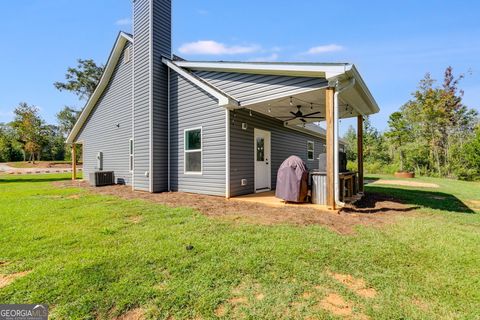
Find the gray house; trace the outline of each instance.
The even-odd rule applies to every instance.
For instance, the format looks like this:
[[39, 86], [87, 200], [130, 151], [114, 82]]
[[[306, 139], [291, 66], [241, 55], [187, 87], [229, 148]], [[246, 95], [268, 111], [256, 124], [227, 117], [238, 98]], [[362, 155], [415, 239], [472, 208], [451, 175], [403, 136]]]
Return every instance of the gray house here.
[[[339, 146], [337, 124], [340, 118], [357, 117], [360, 123], [362, 117], [379, 111], [376, 103], [354, 65], [346, 63], [266, 63], [187, 61], [172, 55], [171, 42], [171, 0], [133, 0], [133, 35], [120, 32], [108, 60], [103, 76], [67, 140], [72, 145], [79, 144], [83, 145], [83, 161], [85, 177], [91, 172], [102, 170], [114, 171], [117, 182], [129, 184], [135, 190], [152, 192], [179, 191], [231, 197], [274, 189], [276, 184], [276, 172], [281, 163], [290, 155], [300, 156], [311, 169], [318, 167], [318, 155], [327, 151], [327, 175], [329, 183], [330, 205], [335, 207], [338, 169], [334, 164]], [[321, 121], [327, 121], [327, 131], [316, 125]]]

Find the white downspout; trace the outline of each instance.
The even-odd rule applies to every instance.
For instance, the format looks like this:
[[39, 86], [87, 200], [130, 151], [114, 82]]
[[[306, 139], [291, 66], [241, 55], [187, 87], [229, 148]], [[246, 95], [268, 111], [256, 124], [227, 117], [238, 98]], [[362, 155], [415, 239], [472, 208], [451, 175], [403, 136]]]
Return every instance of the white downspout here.
[[339, 186], [340, 186], [339, 169], [339, 129], [338, 131], [339, 123], [339, 94], [348, 89], [352, 87], [355, 83], [355, 79], [353, 77], [348, 84], [342, 88], [335, 91], [334, 96], [334, 156], [334, 186], [335, 202], [338, 206], [342, 207], [346, 204], [340, 201]]

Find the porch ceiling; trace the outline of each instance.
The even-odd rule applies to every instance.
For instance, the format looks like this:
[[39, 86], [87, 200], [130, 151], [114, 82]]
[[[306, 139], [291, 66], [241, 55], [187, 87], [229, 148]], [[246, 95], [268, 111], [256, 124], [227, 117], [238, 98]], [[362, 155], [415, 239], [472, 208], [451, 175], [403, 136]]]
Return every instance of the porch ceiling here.
[[[319, 89], [307, 92], [284, 97], [272, 100], [250, 105], [246, 108], [280, 120], [285, 122], [289, 125], [296, 125], [306, 123], [320, 122], [325, 121], [326, 112], [325, 111], [325, 89]], [[339, 114], [340, 118], [350, 118], [360, 115], [356, 108], [344, 101], [341, 94], [340, 96], [339, 103]], [[299, 111], [300, 110], [303, 116], [314, 113], [311, 117], [300, 117], [294, 118], [292, 112], [295, 113]]]

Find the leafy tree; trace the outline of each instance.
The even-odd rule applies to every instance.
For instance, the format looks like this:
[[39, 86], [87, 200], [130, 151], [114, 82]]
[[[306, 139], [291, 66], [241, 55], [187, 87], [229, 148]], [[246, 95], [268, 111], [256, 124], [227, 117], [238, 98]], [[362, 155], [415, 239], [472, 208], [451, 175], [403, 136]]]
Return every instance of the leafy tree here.
[[365, 162], [369, 162], [373, 163], [377, 162], [381, 164], [386, 164], [390, 162], [390, 159], [384, 137], [371, 123], [369, 117], [365, 117], [363, 124], [363, 148], [364, 158]]
[[69, 91], [77, 95], [81, 99], [88, 99], [94, 91], [102, 75], [104, 69], [104, 65], [98, 65], [91, 59], [78, 59], [77, 68], [69, 67], [65, 76], [66, 82], [55, 82], [54, 85], [58, 90], [62, 91], [64, 90]]
[[46, 125], [44, 129], [44, 143], [42, 147], [42, 156], [44, 160], [50, 160], [55, 161], [64, 160], [66, 151], [65, 150], [65, 144], [64, 137], [59, 127], [54, 125]]
[[65, 137], [70, 133], [74, 126], [81, 112], [75, 109], [67, 106], [65, 106], [61, 111], [56, 114], [57, 120], [59, 124], [59, 129], [61, 134]]
[[407, 120], [401, 112], [395, 112], [390, 115], [388, 123], [390, 128], [390, 130], [384, 134], [388, 138], [390, 147], [395, 151], [393, 152], [398, 152], [399, 157], [400, 161], [400, 170], [403, 171], [404, 169], [404, 162], [405, 152], [404, 150], [406, 145], [409, 140], [410, 131], [411, 131]]
[[345, 146], [345, 150], [347, 155], [347, 160], [350, 161], [356, 161], [357, 159], [357, 133], [353, 126], [349, 126], [343, 138], [346, 144]]
[[15, 118], [11, 125], [15, 130], [18, 142], [21, 144], [24, 152], [24, 161], [27, 153], [29, 155], [29, 161], [35, 162], [35, 156], [39, 159], [44, 140], [43, 134], [44, 124], [38, 113], [39, 111], [36, 106], [31, 106], [26, 103], [20, 103], [18, 107], [14, 110]]
[[480, 124], [477, 124], [477, 126], [474, 132], [475, 132], [470, 141], [464, 145], [463, 149], [463, 153], [464, 153], [467, 166], [472, 172], [466, 178], [470, 179], [475, 177], [473, 176], [480, 177]]

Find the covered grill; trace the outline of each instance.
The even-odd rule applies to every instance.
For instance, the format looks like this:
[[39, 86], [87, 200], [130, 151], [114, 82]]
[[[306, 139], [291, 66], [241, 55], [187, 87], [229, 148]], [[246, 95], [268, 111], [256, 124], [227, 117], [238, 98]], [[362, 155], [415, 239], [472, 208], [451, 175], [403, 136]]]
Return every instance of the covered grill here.
[[283, 162], [278, 171], [275, 196], [289, 202], [305, 202], [308, 194], [308, 169], [302, 159], [297, 156], [291, 156]]

